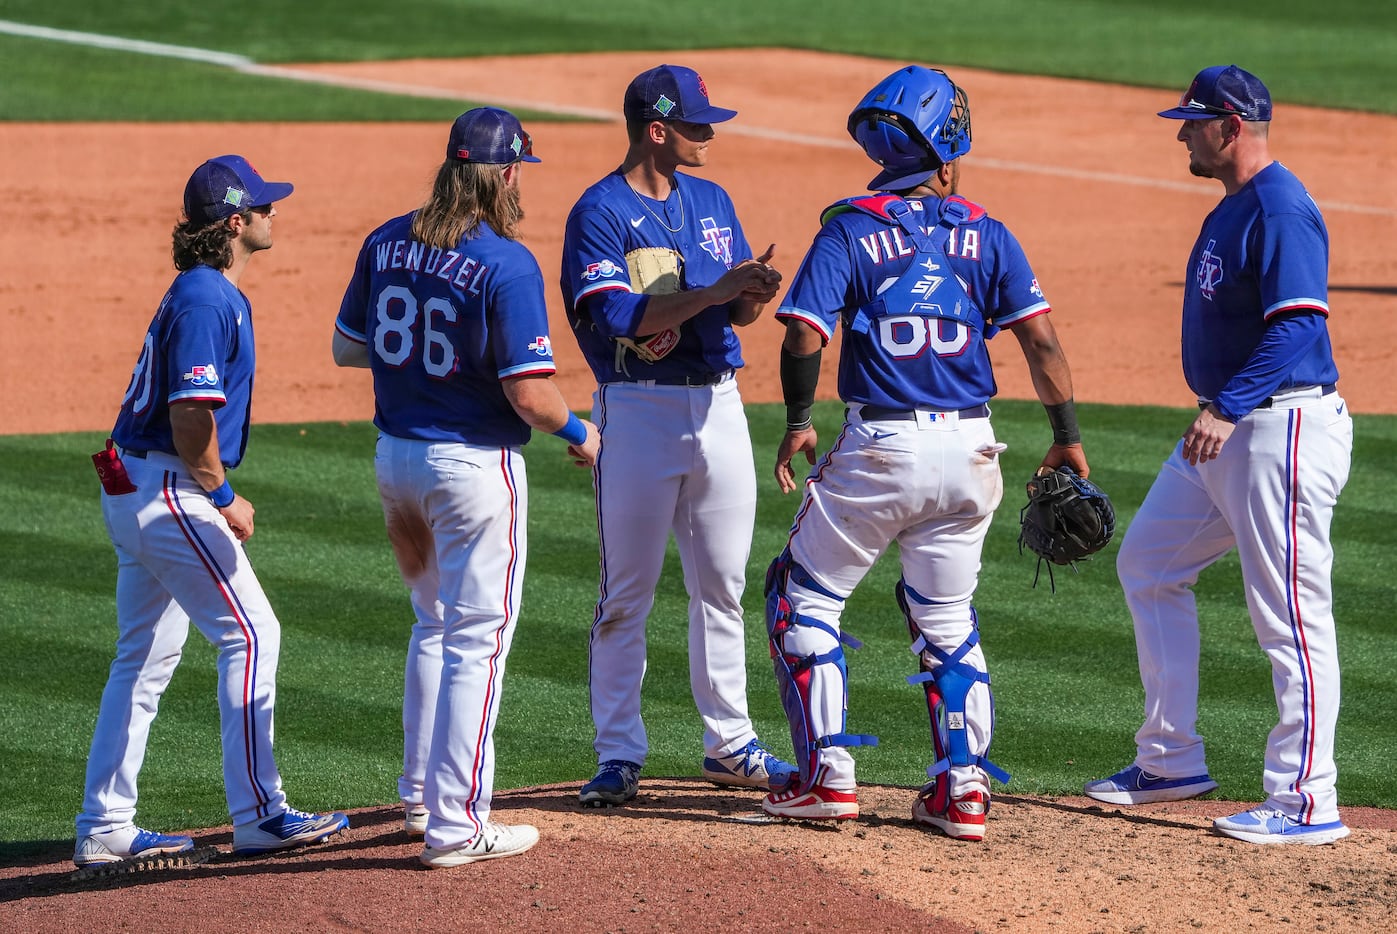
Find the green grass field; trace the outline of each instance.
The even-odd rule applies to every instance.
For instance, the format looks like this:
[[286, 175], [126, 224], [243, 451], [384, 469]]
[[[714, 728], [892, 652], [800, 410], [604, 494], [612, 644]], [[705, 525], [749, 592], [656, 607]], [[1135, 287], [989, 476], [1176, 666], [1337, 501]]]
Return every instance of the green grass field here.
[[[486, 3], [249, 2], [227, 9], [160, 2], [126, 5], [0, 0], [0, 19], [222, 51], [271, 62], [581, 50], [782, 45], [1178, 88], [1200, 65], [1235, 60], [1262, 74], [1280, 99], [1397, 113], [1397, 37], [1392, 6], [1341, 0], [1326, 5], [1322, 24], [1310, 4], [1245, 0], [1221, 13], [1203, 2], [1068, 2], [990, 0], [919, 30], [859, 20], [856, 7], [829, 7], [813, 17], [808, 4], [711, 2], [702, 15], [677, 5], [548, 0]], [[371, 425], [257, 426], [237, 485], [258, 507], [258, 532], [249, 550], [285, 627], [277, 728], [278, 755], [293, 802], [304, 807], [351, 807], [391, 802], [400, 761], [401, 674], [411, 613], [386, 544], [372, 477]], [[0, 836], [0, 857], [71, 835], [99, 696], [112, 653], [114, 558], [102, 526], [89, 456], [102, 437], [92, 434], [0, 437]], [[1057, 594], [1030, 588], [1034, 562], [1015, 548], [1018, 488], [1048, 441], [1038, 405], [1006, 401], [995, 406], [1009, 492], [989, 538], [977, 601], [999, 709], [994, 759], [1014, 774], [1013, 791], [1064, 795], [1128, 762], [1142, 703], [1130, 625], [1113, 571], [1114, 545], [1076, 574], [1059, 574]], [[499, 728], [499, 787], [585, 779], [594, 765], [586, 700], [586, 637], [596, 591], [596, 542], [589, 479], [566, 463], [558, 440], [543, 436], [527, 448], [533, 497], [530, 568]], [[0, 94], [0, 120], [439, 120], [459, 114], [461, 102], [390, 97], [287, 83], [204, 64], [7, 35], [0, 28], [0, 52], [9, 67]], [[1359, 416], [1353, 475], [1336, 515], [1336, 596], [1345, 691], [1338, 746], [1342, 803], [1397, 807], [1397, 780], [1388, 766], [1397, 698], [1389, 688], [1392, 653], [1387, 616], [1397, 572], [1397, 417]], [[1201, 729], [1210, 742], [1210, 765], [1227, 798], [1256, 799], [1266, 733], [1274, 717], [1268, 672], [1244, 611], [1235, 557], [1207, 572], [1197, 589], [1205, 629]], [[849, 602], [846, 625], [868, 645], [851, 657], [851, 729], [880, 734], [884, 745], [857, 752], [864, 780], [915, 785], [930, 755], [919, 692], [902, 681], [913, 665], [891, 593], [897, 566], [886, 558]], [[167, 830], [224, 822], [212, 650], [196, 633], [162, 706], [142, 776], [141, 820]], [[652, 617], [645, 711], [652, 738], [651, 774], [697, 775], [701, 735], [687, 687], [682, 587], [673, 553]], [[1112, 493], [1123, 528], [1190, 414], [1184, 410], [1082, 406], [1095, 480]], [[797, 501], [778, 495], [767, 471], [784, 413], [776, 406], [751, 406], [762, 493], [749, 577], [749, 694], [759, 729], [777, 750], [790, 750], [766, 651], [756, 581], [782, 545]], [[934, 18], [924, 4], [883, 4], [902, 24]], [[840, 410], [826, 403], [818, 412], [824, 436], [832, 439]]]
[[[394, 800], [400, 757], [401, 674], [411, 616], [384, 537], [371, 466], [374, 431], [368, 424], [258, 426], [237, 486], [258, 508], [258, 530], [248, 548], [284, 628], [277, 722], [277, 752], [293, 802], [310, 807], [371, 805]], [[0, 662], [0, 842], [63, 839], [80, 804], [83, 764], [112, 647], [115, 562], [102, 525], [88, 456], [102, 435], [0, 436], [0, 640], [7, 648]], [[996, 433], [1011, 445], [1003, 463], [1009, 491], [989, 537], [977, 605], [995, 686], [998, 720], [994, 758], [1014, 775], [1016, 793], [1068, 794], [1129, 761], [1142, 704], [1130, 624], [1114, 574], [1115, 543], [1075, 574], [1059, 571], [1057, 593], [1031, 588], [1035, 561], [1016, 550], [1018, 478], [1027, 476], [1047, 442], [1045, 420], [1036, 403], [1004, 401], [995, 406]], [[586, 640], [596, 588], [596, 541], [589, 477], [566, 462], [560, 441], [545, 435], [527, 447], [531, 494], [529, 573], [498, 731], [500, 788], [587, 778], [594, 764], [586, 699]], [[1391, 656], [1387, 609], [1397, 562], [1397, 509], [1386, 494], [1397, 482], [1397, 417], [1359, 417], [1354, 473], [1336, 516], [1336, 589], [1346, 696], [1338, 733], [1342, 802], [1397, 807], [1397, 783], [1387, 763], [1397, 700], [1387, 688]], [[1236, 558], [1229, 557], [1207, 572], [1197, 588], [1205, 633], [1201, 725], [1223, 796], [1256, 798], [1265, 736], [1274, 718], [1269, 675], [1243, 607]], [[902, 680], [914, 668], [892, 592], [897, 564], [885, 556], [849, 602], [845, 625], [867, 645], [850, 657], [850, 729], [878, 733], [883, 745], [858, 752], [861, 779], [915, 785], [930, 757], [920, 693]], [[142, 778], [141, 819], [170, 829], [224, 822], [212, 650], [196, 633], [161, 707]], [[652, 618], [645, 714], [653, 740], [650, 775], [697, 775], [702, 739], [687, 684], [684, 594], [672, 548]], [[785, 415], [778, 406], [751, 406], [750, 416], [762, 483], [748, 595], [749, 699], [760, 731], [778, 751], [790, 748], [768, 661], [756, 581], [782, 547], [797, 501], [780, 495], [766, 473]], [[1083, 405], [1081, 415], [1098, 482], [1112, 493], [1123, 529], [1189, 414], [1183, 410]], [[817, 426], [832, 439], [842, 410], [822, 402]]]

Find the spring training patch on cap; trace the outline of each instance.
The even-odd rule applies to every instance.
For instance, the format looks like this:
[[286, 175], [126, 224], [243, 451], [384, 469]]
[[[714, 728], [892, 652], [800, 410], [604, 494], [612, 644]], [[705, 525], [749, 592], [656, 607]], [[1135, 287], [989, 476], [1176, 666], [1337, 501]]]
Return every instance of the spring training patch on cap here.
[[511, 144], [511, 148], [515, 155], [519, 156], [523, 148], [523, 142], [517, 132], [513, 137]]
[[246, 195], [245, 191], [232, 187], [228, 187], [224, 198], [223, 203], [236, 207], [240, 207], [242, 202]]
[[667, 117], [676, 105], [676, 102], [672, 101], [666, 95], [661, 95], [659, 99], [653, 104], [655, 110]]

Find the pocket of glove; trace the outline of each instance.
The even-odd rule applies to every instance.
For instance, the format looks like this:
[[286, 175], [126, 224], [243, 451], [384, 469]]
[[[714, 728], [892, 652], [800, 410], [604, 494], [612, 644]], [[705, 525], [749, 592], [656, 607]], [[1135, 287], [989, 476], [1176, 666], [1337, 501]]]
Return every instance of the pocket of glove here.
[[628, 252], [625, 256], [632, 287], [635, 292], [651, 295], [677, 294], [682, 288], [682, 256], [675, 250], [658, 247], [643, 247]]
[[1114, 529], [1114, 510], [1109, 498], [1098, 486], [1078, 476], [1066, 466], [1030, 479], [1027, 485], [1029, 501], [1021, 511], [1020, 550], [1026, 547], [1041, 558], [1058, 565], [1070, 565], [1099, 551], [1111, 541]]

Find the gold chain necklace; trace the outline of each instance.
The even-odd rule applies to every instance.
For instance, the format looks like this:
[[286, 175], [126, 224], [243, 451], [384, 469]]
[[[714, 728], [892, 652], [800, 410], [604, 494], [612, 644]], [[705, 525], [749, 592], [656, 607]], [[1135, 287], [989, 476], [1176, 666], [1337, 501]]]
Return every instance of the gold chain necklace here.
[[685, 210], [682, 192], [676, 184], [673, 191], [678, 197], [680, 209], [680, 215], [678, 227], [670, 227], [663, 218], [650, 208], [646, 201], [627, 179], [627, 184], [633, 195], [642, 208], [656, 220], [665, 229], [673, 234], [682, 230], [685, 225]]

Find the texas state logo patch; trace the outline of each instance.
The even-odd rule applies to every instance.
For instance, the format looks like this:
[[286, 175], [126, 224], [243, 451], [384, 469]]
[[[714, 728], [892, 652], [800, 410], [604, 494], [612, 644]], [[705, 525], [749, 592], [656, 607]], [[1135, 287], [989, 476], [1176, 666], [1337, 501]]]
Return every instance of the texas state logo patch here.
[[1210, 239], [1199, 259], [1196, 274], [1196, 280], [1200, 293], [1209, 300], [1213, 300], [1217, 287], [1222, 283], [1224, 275], [1221, 259], [1214, 254], [1215, 241]]

